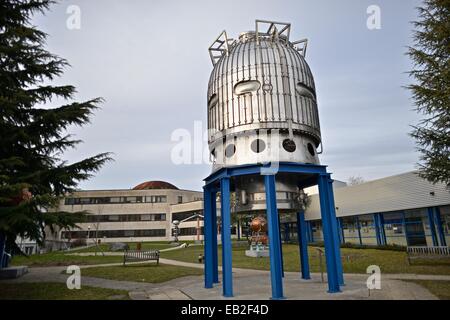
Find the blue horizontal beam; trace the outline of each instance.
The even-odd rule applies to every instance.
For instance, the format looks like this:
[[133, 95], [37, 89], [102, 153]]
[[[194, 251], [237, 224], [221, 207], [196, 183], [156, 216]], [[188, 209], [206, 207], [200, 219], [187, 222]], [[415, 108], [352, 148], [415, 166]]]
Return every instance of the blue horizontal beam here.
[[271, 167], [271, 163], [263, 164], [258, 164], [244, 165], [232, 167], [228, 167], [220, 169], [213, 173], [211, 175], [204, 179], [206, 185], [212, 184], [223, 178], [226, 178], [238, 176], [249, 175], [262, 174], [263, 171], [273, 169], [272, 174], [281, 173], [288, 173], [311, 174], [316, 175], [321, 174], [325, 174], [327, 167], [322, 165], [304, 164], [285, 162], [281, 162], [277, 164], [276, 163], [272, 169]]

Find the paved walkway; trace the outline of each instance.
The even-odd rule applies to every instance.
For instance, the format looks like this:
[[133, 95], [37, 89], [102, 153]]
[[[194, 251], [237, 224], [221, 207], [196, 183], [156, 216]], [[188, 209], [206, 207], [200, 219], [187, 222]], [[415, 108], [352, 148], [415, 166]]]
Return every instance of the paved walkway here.
[[[116, 251], [118, 252], [110, 251], [105, 251], [97, 250], [99, 251], [85, 252], [78, 252], [66, 253], [66, 255], [79, 256], [123, 256], [125, 252]], [[173, 247], [162, 249], [158, 249], [159, 252], [164, 252], [177, 250], [182, 249], [187, 247], [186, 243], [183, 243], [183, 244]], [[87, 248], [95, 247], [95, 244], [94, 246], [86, 247]], [[151, 250], [155, 250], [157, 249], [153, 249]]]
[[[450, 281], [450, 275], [432, 275], [410, 274], [382, 274], [382, 277], [386, 279], [411, 280], [437, 280]], [[165, 264], [189, 267], [196, 268], [204, 268], [203, 264], [185, 262], [174, 260], [164, 259], [160, 259], [161, 263]], [[233, 268], [233, 273], [239, 272], [240, 273], [248, 273], [249, 271], [252, 273], [268, 274], [270, 271], [261, 270], [257, 270], [238, 268]], [[346, 276], [361, 276], [367, 279], [368, 275], [364, 274], [355, 274], [345, 273]], [[285, 274], [289, 274], [298, 275], [298, 273], [292, 272], [285, 272]], [[320, 277], [320, 273], [311, 273], [311, 275], [318, 276]], [[222, 269], [219, 265], [219, 271], [222, 271]]]
[[[342, 287], [342, 293], [327, 294], [326, 274], [325, 282], [321, 282], [321, 277], [319, 273], [312, 273], [312, 280], [300, 280], [299, 273], [285, 272], [285, 277], [283, 282], [285, 295], [288, 299], [300, 300], [318, 299], [322, 300], [335, 299], [354, 299], [423, 300], [433, 300], [437, 298], [424, 288], [411, 282], [405, 282], [400, 280], [441, 280], [450, 281], [450, 276], [440, 275], [392, 274], [382, 275], [382, 289], [369, 292], [366, 286], [367, 274], [345, 274], [346, 286]], [[131, 298], [139, 300], [144, 299], [175, 299], [179, 300], [188, 299], [223, 299], [221, 284], [215, 285], [214, 289], [204, 289], [202, 276], [190, 276], [171, 280], [167, 282], [158, 284], [113, 280], [82, 276], [82, 285], [89, 286], [124, 290], [128, 291]], [[269, 271], [233, 268], [233, 283], [235, 299], [265, 300], [270, 298], [271, 289]], [[2, 281], [9, 282], [58, 282], [65, 283], [69, 276], [62, 272], [67, 268], [59, 265], [58, 267], [30, 268], [29, 273], [18, 279]], [[160, 259], [161, 264], [166, 264], [197, 268], [203, 268], [202, 264], [183, 262], [165, 259]], [[86, 268], [123, 265], [120, 263], [113, 263], [109, 264], [80, 266], [81, 269]], [[149, 262], [137, 262], [131, 264], [140, 264]]]

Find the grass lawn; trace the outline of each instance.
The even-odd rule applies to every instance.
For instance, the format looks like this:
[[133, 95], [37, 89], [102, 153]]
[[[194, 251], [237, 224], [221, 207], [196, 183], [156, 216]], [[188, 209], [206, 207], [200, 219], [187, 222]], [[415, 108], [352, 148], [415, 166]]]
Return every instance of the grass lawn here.
[[[160, 250], [174, 247], [171, 245], [166, 241], [162, 242], [142, 242], [141, 245], [141, 250]], [[97, 247], [93, 246], [94, 247], [83, 248], [72, 250], [71, 253], [95, 252], [99, 252]], [[109, 244], [107, 243], [103, 243], [98, 246], [100, 250], [105, 252], [110, 251], [109, 248]], [[130, 250], [136, 250], [137, 248], [137, 242], [130, 242], [128, 243]]]
[[62, 252], [50, 252], [52, 253], [40, 254], [32, 255], [28, 257], [24, 256], [14, 256], [11, 262], [11, 265], [26, 265], [30, 267], [62, 266], [75, 265], [81, 265], [115, 263], [123, 261], [123, 257], [119, 256], [104, 256], [100, 255], [94, 256], [83, 256], [67, 255]]
[[407, 280], [408, 282], [412, 282], [422, 286], [429, 290], [432, 294], [436, 295], [439, 299], [444, 300], [450, 300], [450, 281], [444, 281], [424, 280]]
[[69, 290], [65, 284], [61, 283], [4, 283], [0, 282], [0, 300], [99, 300], [118, 299], [122, 300], [129, 299], [127, 291], [82, 286], [80, 290]]
[[186, 276], [195, 275], [203, 275], [203, 269], [192, 268], [160, 264], [150, 263], [151, 264], [104, 267], [97, 267], [82, 269], [82, 276], [88, 276], [102, 278], [125, 281], [145, 282], [154, 283], [159, 283]]
[[[69, 252], [57, 251], [44, 254], [36, 254], [28, 257], [24, 256], [14, 256], [11, 262], [11, 265], [26, 265], [30, 267], [64, 266], [73, 265], [81, 265], [102, 264], [122, 262], [124, 257], [120, 256], [102, 256], [100, 251], [98, 251], [96, 247], [92, 247], [88, 248], [84, 248]], [[166, 242], [143, 242], [141, 248], [143, 250], [159, 250], [173, 247]], [[95, 256], [81, 256], [71, 255], [72, 253], [95, 252], [99, 253]], [[100, 248], [105, 251], [109, 251], [109, 245], [105, 243], [100, 245]], [[130, 243], [130, 249], [136, 249], [136, 242]]]
[[[438, 261], [415, 261], [412, 266], [408, 265], [405, 252], [385, 250], [342, 248], [341, 253], [343, 260], [343, 264], [344, 272], [351, 273], [366, 273], [366, 268], [370, 265], [379, 265], [383, 273], [405, 273], [450, 275], [450, 259]], [[245, 256], [246, 247], [233, 247], [233, 266], [243, 268], [266, 270], [270, 270], [270, 263], [269, 258], [252, 258]], [[196, 246], [173, 251], [165, 252], [161, 252], [161, 257], [169, 259], [198, 263], [198, 255], [203, 253], [203, 246]], [[293, 244], [283, 244], [283, 254], [285, 271], [299, 271], [299, 255], [298, 246]], [[315, 247], [309, 247], [309, 258], [310, 268], [312, 272], [319, 272], [319, 255]], [[219, 261], [221, 261], [221, 249], [219, 246]], [[325, 260], [323, 257], [323, 267], [326, 271]]]

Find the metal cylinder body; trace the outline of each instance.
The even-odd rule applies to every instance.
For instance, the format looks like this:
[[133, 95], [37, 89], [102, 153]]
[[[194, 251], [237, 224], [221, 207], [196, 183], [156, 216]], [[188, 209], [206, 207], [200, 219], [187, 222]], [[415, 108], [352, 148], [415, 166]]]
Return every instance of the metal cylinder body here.
[[[224, 31], [209, 49], [214, 66], [210, 78], [208, 88], [208, 141], [213, 163], [213, 171], [224, 167], [267, 162], [290, 162], [319, 164], [317, 149], [321, 143], [321, 137], [314, 79], [304, 56], [306, 46], [301, 50], [295, 45], [306, 41], [294, 42], [289, 41], [290, 24], [262, 21], [257, 21], [255, 31], [242, 33], [237, 40], [228, 39]], [[240, 212], [265, 209], [264, 198], [264, 182], [259, 176], [235, 181], [236, 193], [238, 200], [236, 211]], [[296, 198], [299, 191], [295, 181], [283, 176], [277, 176], [277, 202], [281, 209], [285, 208], [294, 210], [298, 207]], [[271, 25], [266, 32], [261, 32], [258, 27], [264, 24]], [[244, 194], [247, 199], [240, 199]]]

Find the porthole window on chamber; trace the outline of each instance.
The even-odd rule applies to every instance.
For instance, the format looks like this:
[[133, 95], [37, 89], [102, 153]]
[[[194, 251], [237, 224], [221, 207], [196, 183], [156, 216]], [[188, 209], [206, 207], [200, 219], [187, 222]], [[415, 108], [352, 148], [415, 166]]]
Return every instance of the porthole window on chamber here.
[[261, 86], [258, 80], [246, 80], [246, 81], [242, 81], [236, 84], [234, 88], [234, 93], [237, 95], [242, 95], [248, 93], [256, 92]]
[[297, 93], [301, 95], [302, 96], [309, 98], [313, 100], [316, 100], [315, 94], [312, 89], [303, 84], [304, 83], [299, 82], [298, 84], [297, 82], [296, 89]]
[[236, 150], [236, 146], [233, 144], [229, 144], [225, 149], [225, 156], [228, 158], [230, 158], [235, 154]]
[[296, 145], [294, 141], [290, 139], [285, 139], [282, 144], [284, 149], [288, 152], [292, 153], [295, 152], [296, 148]]
[[260, 153], [264, 151], [266, 146], [264, 141], [260, 139], [255, 139], [251, 144], [251, 150], [256, 153]]
[[210, 109], [214, 107], [215, 107], [215, 106], [218, 102], [218, 96], [215, 94], [213, 94], [210, 98], [208, 102], [208, 105]]
[[315, 150], [314, 146], [310, 143], [308, 143], [307, 146], [308, 152], [312, 155], [310, 156], [315, 156]]

